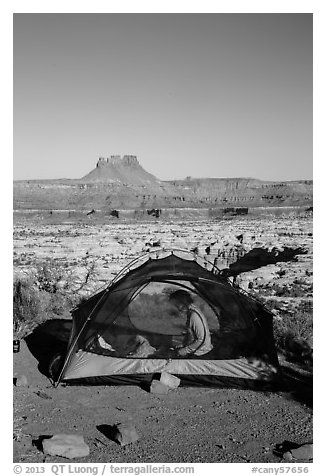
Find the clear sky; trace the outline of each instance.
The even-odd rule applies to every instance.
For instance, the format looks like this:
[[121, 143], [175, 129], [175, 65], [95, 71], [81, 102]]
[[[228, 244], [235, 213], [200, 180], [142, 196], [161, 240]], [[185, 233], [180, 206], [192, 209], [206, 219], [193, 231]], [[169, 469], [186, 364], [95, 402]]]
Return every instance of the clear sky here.
[[134, 154], [146, 170], [163, 180], [187, 177], [252, 177], [267, 180], [285, 180], [312, 179], [312, 95], [313, 89], [312, 14], [290, 14], [148, 13], [93, 13], [16, 13], [14, 17], [14, 179], [63, 178], [80, 178], [94, 168], [99, 156]]

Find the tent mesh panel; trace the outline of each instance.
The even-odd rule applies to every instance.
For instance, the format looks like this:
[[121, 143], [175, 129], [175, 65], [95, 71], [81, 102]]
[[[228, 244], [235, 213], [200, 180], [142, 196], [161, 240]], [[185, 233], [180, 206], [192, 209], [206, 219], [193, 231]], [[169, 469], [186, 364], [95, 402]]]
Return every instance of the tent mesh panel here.
[[270, 357], [274, 348], [270, 343], [272, 318], [261, 305], [238, 292], [223, 278], [208, 271], [194, 261], [184, 260], [172, 254], [164, 258], [147, 261], [137, 268], [130, 271], [109, 289], [94, 296], [73, 313], [75, 334], [82, 329], [75, 346], [75, 350], [80, 349], [100, 354], [126, 358], [178, 358], [174, 347], [185, 343], [186, 321], [172, 325], [175, 319], [168, 310], [168, 306], [154, 308], [152, 313], [146, 313], [146, 303], [142, 312], [136, 316], [133, 313], [133, 299], [140, 288], [149, 283], [171, 283], [188, 282], [198, 296], [209, 304], [213, 314], [208, 323], [213, 349], [202, 358], [223, 359], [252, 356]]

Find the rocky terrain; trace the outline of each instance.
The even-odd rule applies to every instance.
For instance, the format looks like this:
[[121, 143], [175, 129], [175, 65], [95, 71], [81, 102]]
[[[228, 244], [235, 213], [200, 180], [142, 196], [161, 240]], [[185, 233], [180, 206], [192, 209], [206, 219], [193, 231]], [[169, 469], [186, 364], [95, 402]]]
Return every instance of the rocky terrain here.
[[[293, 447], [312, 441], [312, 373], [311, 366], [289, 361], [286, 355], [280, 354], [286, 385], [281, 392], [256, 392], [251, 390], [181, 387], [166, 395], [153, 395], [138, 387], [77, 387], [61, 386], [54, 388], [43, 373], [30, 340], [22, 342], [22, 351], [14, 355], [14, 379], [24, 375], [23, 385], [14, 387], [14, 462], [66, 462], [64, 458], [44, 455], [40, 443], [40, 436], [61, 433], [82, 434], [90, 448], [90, 455], [86, 458], [74, 459], [73, 462], [257, 462], [276, 463], [282, 460], [284, 447]], [[297, 318], [302, 309], [312, 312], [312, 217], [309, 211], [278, 216], [271, 214], [264, 216], [228, 217], [206, 220], [150, 217], [147, 221], [122, 220], [114, 217], [110, 220], [98, 221], [94, 215], [76, 221], [68, 217], [59, 223], [52, 216], [28, 218], [16, 215], [14, 230], [14, 278], [38, 280], [40, 267], [47, 265], [54, 275], [48, 275], [49, 282], [38, 282], [39, 287], [51, 284], [51, 279], [56, 279], [57, 293], [51, 296], [60, 301], [60, 288], [76, 296], [88, 296], [111, 280], [127, 263], [140, 254], [163, 248], [180, 248], [195, 251], [210, 263], [215, 262], [220, 269], [231, 268], [237, 263], [246, 263], [246, 271], [232, 276], [242, 288], [268, 303], [275, 315], [275, 323], [290, 318], [295, 328]], [[137, 442], [121, 447], [101, 433], [101, 424], [113, 425], [119, 422], [133, 423], [140, 437]], [[53, 320], [53, 332], [64, 341], [69, 334], [70, 324], [69, 314], [62, 314], [58, 303], [58, 313]]]
[[305, 213], [297, 216], [279, 217], [272, 216], [253, 218], [240, 218], [203, 221], [161, 220], [157, 219], [150, 222], [120, 222], [117, 218], [109, 223], [100, 223], [90, 220], [78, 223], [68, 220], [59, 224], [44, 221], [32, 222], [24, 220], [15, 224], [14, 235], [14, 270], [16, 275], [24, 275], [34, 272], [36, 265], [47, 261], [65, 265], [83, 280], [88, 267], [92, 263], [94, 268], [85, 291], [92, 292], [97, 287], [107, 284], [122, 267], [140, 254], [156, 248], [174, 248], [194, 250], [221, 269], [228, 267], [252, 250], [278, 250], [278, 255], [287, 248], [296, 250], [300, 248], [305, 253], [297, 253], [297, 258], [288, 262], [281, 258], [273, 264], [259, 262], [258, 268], [239, 274], [239, 284], [247, 290], [250, 281], [255, 288], [262, 283], [276, 282], [282, 285], [292, 282], [296, 279], [304, 280], [306, 284], [312, 284], [312, 219], [310, 214]]
[[[100, 158], [92, 171], [80, 179], [18, 181], [14, 183], [14, 282], [18, 284], [17, 292], [25, 289], [29, 311], [38, 317], [17, 330], [22, 349], [14, 355], [14, 462], [67, 462], [63, 457], [46, 455], [41, 440], [60, 433], [82, 435], [89, 449], [89, 456], [76, 458], [73, 462], [119, 462], [150, 463], [247, 462], [276, 463], [281, 461], [286, 450], [312, 442], [312, 304], [313, 259], [312, 254], [312, 181], [266, 182], [249, 178], [211, 179], [195, 179], [188, 177], [183, 180], [163, 182], [143, 169], [135, 156]], [[137, 386], [119, 387], [51, 386], [43, 354], [58, 345], [61, 350], [66, 348], [71, 326], [70, 308], [109, 283], [132, 259], [163, 249], [177, 248], [191, 251], [203, 261], [208, 269], [215, 265], [238, 286], [263, 301], [275, 315], [275, 336], [283, 373], [283, 387], [273, 391], [260, 392], [247, 389], [179, 387], [165, 395], [152, 394]], [[138, 440], [121, 447], [103, 431], [105, 425], [110, 427], [120, 422], [136, 427]], [[292, 460], [308, 463], [311, 454]]]

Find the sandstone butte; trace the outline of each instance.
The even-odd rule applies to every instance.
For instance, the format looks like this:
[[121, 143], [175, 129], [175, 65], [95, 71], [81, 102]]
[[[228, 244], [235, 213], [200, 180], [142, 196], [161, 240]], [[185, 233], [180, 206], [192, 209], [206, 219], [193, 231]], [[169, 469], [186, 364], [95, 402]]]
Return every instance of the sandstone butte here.
[[127, 210], [204, 208], [230, 211], [241, 208], [264, 207], [312, 207], [313, 195], [313, 180], [289, 181], [278, 182], [272, 181], [264, 181], [252, 178], [195, 178], [187, 177], [182, 180], [162, 181], [145, 170], [134, 155], [126, 155], [122, 157], [113, 155], [107, 158], [100, 157], [94, 169], [82, 178], [76, 179], [67, 179], [14, 181], [14, 210], [91, 210], [108, 211], [116, 209], [127, 209]]

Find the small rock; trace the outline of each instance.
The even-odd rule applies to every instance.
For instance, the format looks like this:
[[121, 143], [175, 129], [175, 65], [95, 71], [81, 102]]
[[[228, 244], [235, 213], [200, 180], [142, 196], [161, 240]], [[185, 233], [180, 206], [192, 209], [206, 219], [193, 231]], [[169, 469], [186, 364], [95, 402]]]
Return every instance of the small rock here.
[[15, 386], [18, 387], [28, 387], [28, 381], [26, 376], [24, 375], [20, 375], [16, 377]]
[[88, 456], [90, 452], [89, 447], [85, 442], [82, 435], [58, 434], [48, 439], [44, 439], [42, 442], [43, 450], [44, 453], [54, 456], [61, 456], [65, 458], [72, 459], [72, 458]]
[[135, 427], [132, 425], [124, 423], [120, 423], [116, 425], [115, 425], [113, 429], [112, 439], [122, 446], [132, 443], [138, 440], [139, 438]]
[[35, 394], [40, 397], [44, 399], [52, 399], [52, 397], [43, 392], [39, 391], [36, 391]]
[[180, 379], [177, 377], [166, 372], [163, 372], [161, 373], [160, 382], [163, 384], [173, 389], [177, 388], [180, 384]]
[[159, 394], [166, 394], [169, 392], [170, 388], [159, 381], [157, 380], [153, 380], [150, 387], [150, 393]]
[[293, 458], [292, 453], [289, 451], [285, 452], [283, 455], [283, 459], [286, 461], [291, 461]]

